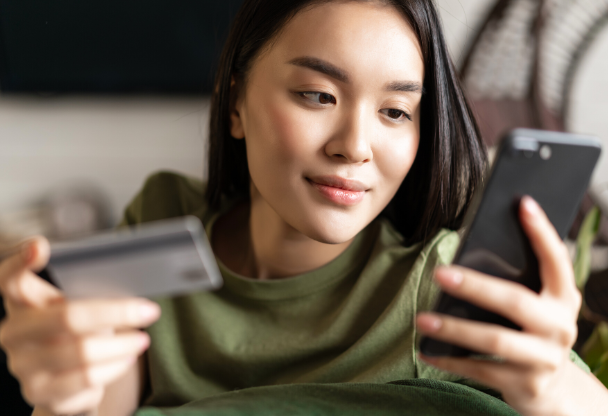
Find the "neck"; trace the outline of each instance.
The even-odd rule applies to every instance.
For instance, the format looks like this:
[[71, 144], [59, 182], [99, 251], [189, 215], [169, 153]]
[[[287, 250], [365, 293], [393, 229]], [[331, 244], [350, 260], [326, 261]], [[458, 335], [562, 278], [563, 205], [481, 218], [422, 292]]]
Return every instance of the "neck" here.
[[247, 277], [263, 280], [284, 278], [301, 274], [314, 270], [328, 263], [340, 255], [350, 244], [352, 240], [337, 244], [325, 244], [308, 237], [285, 222], [266, 202], [252, 185], [250, 207], [242, 205], [226, 215], [224, 221], [218, 221], [217, 230], [213, 235], [213, 244], [217, 255], [230, 270]]

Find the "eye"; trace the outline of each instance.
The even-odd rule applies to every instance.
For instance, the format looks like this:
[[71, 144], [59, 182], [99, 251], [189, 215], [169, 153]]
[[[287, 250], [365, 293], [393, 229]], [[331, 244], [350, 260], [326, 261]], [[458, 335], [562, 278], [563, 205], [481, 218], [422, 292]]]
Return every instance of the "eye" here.
[[336, 104], [336, 99], [331, 94], [319, 92], [301, 92], [297, 93], [302, 97], [314, 102], [322, 105], [329, 104]]
[[402, 120], [406, 118], [411, 121], [413, 121], [412, 120], [411, 116], [407, 113], [401, 110], [395, 109], [383, 109], [379, 111], [384, 114], [392, 120], [394, 121], [398, 121]]

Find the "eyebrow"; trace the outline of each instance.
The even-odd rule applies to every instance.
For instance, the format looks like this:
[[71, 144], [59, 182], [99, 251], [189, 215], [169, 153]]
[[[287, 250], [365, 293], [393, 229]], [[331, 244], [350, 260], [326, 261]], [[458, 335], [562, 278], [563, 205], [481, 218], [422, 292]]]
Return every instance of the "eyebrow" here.
[[290, 60], [288, 63], [294, 65], [311, 69], [315, 71], [320, 72], [333, 78], [341, 82], [346, 83], [350, 82], [347, 73], [343, 70], [326, 61], [317, 58], [305, 56], [306, 57], [301, 57]]
[[[292, 59], [287, 63], [289, 64], [306, 68], [322, 73], [344, 83], [349, 83], [350, 81], [347, 72], [324, 60], [318, 58], [307, 56]], [[389, 91], [424, 93], [424, 87], [419, 82], [413, 81], [394, 81], [386, 85], [385, 90]]]
[[392, 82], [387, 85], [386, 88], [387, 91], [408, 92], [413, 92], [417, 93], [424, 94], [425, 90], [423, 86], [419, 82], [413, 81], [395, 81], [397, 82]]

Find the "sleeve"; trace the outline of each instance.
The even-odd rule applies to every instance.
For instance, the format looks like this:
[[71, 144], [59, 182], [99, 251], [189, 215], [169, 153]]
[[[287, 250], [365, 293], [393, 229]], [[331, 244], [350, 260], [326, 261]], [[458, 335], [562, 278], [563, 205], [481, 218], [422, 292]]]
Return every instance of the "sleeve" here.
[[182, 216], [205, 211], [204, 187], [201, 181], [168, 171], [160, 171], [149, 176], [145, 182], [143, 187], [125, 209], [119, 227], [133, 225], [145, 222]]
[[[420, 274], [420, 280], [416, 302], [416, 312], [428, 311], [432, 310], [440, 291], [439, 287], [434, 281], [433, 276], [436, 266], [449, 264], [452, 260], [458, 246], [460, 240], [457, 233], [444, 230], [424, 248], [422, 254], [425, 258], [424, 266]], [[416, 377], [421, 378], [455, 382], [462, 380], [462, 376], [449, 373], [438, 369], [415, 357], [416, 367]], [[416, 330], [416, 346], [417, 348], [423, 335]]]
[[570, 360], [580, 368], [586, 373], [589, 374], [591, 373], [590, 368], [573, 349], [570, 352]]

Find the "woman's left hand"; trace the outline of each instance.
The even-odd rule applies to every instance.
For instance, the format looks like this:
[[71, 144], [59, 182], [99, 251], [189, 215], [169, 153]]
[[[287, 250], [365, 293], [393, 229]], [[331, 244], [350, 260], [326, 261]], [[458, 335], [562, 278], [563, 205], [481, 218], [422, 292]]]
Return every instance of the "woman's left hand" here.
[[570, 361], [570, 351], [577, 337], [577, 319], [582, 297], [576, 287], [569, 252], [540, 206], [531, 197], [523, 197], [519, 209], [520, 220], [539, 262], [542, 289], [539, 294], [517, 283], [488, 276], [469, 269], [454, 266], [439, 268], [436, 272], [436, 280], [445, 292], [503, 316], [522, 327], [522, 332], [497, 325], [471, 321], [432, 313], [420, 313], [417, 318], [417, 328], [428, 336], [483, 353], [501, 357], [500, 362], [467, 358], [420, 356], [423, 360], [440, 369], [474, 379], [501, 392], [506, 402], [524, 415], [598, 415], [608, 413], [608, 392], [594, 376], [587, 374]]

